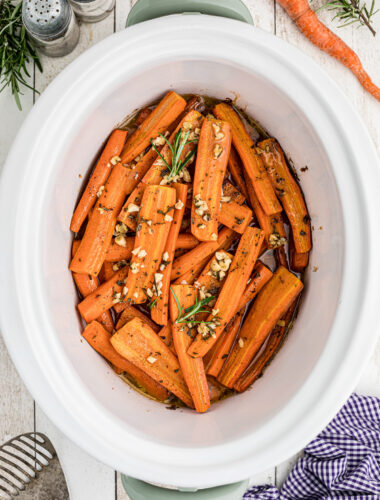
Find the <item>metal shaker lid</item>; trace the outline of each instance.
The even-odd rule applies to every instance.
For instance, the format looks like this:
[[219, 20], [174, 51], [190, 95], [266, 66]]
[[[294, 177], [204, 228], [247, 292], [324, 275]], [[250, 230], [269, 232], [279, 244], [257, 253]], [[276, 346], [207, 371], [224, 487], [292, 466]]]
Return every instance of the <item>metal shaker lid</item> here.
[[24, 0], [22, 8], [22, 18], [26, 29], [37, 38], [44, 40], [52, 40], [57, 38], [63, 34], [69, 25], [73, 12], [68, 0]]

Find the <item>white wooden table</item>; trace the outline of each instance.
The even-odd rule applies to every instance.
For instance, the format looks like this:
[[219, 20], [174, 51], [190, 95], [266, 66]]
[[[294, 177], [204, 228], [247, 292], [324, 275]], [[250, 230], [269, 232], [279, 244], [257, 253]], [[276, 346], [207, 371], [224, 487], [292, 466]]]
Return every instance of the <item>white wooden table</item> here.
[[[14, 368], [0, 334], [0, 443], [22, 432], [36, 430], [46, 433], [52, 440], [55, 445], [68, 480], [73, 499], [90, 500], [124, 500], [128, 498], [122, 489], [119, 474], [89, 456], [65, 437], [43, 413], [27, 391]], [[297, 46], [316, 60], [336, 81], [359, 112], [367, 126], [372, 138], [380, 153], [380, 104], [363, 91], [353, 76], [334, 60], [318, 50], [302, 37], [282, 9], [276, 4], [276, 0], [244, 0], [252, 14], [255, 26], [271, 32]], [[130, 8], [130, 0], [117, 0], [115, 11], [108, 18], [97, 24], [82, 24], [79, 44], [73, 53], [63, 58], [57, 59], [42, 58], [44, 73], [33, 72], [34, 85], [41, 93], [61, 70], [87, 48], [114, 32], [124, 28], [126, 17]], [[38, 96], [28, 91], [22, 99], [23, 111], [19, 112], [13, 102], [11, 95], [5, 91], [0, 95], [0, 168], [4, 162], [11, 143], [24, 119]], [[374, 39], [368, 30], [350, 27], [335, 30], [358, 53], [373, 79], [380, 85], [380, 12], [375, 20], [375, 27], [379, 32], [378, 37]], [[380, 396], [380, 341], [376, 350], [367, 366], [357, 389], [360, 393]], [[286, 462], [251, 479], [252, 484], [272, 483], [280, 485], [295, 461], [296, 456]], [[324, 11], [319, 16], [331, 27], [336, 27], [336, 23], [331, 23], [331, 13]], [[313, 7], [319, 7], [324, 0], [314, 0]]]

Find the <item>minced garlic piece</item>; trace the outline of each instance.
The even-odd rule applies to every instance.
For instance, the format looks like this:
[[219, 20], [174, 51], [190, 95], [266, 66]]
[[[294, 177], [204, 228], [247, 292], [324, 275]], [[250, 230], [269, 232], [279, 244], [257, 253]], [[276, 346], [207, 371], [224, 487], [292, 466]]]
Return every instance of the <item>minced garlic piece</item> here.
[[124, 235], [119, 235], [115, 237], [115, 243], [120, 246], [125, 247], [126, 247], [127, 243], [126, 239]]
[[100, 186], [100, 187], [97, 193], [97, 197], [99, 198], [104, 190], [104, 185]]
[[130, 213], [134, 212], [138, 212], [140, 211], [140, 207], [135, 204], [132, 203], [128, 205], [127, 212]]
[[158, 359], [152, 356], [149, 356], [147, 359], [148, 362], [152, 364], [154, 364], [157, 360]]
[[113, 156], [115, 157], [111, 158], [110, 163], [113, 165], [115, 165], [122, 160], [121, 159], [119, 156]]
[[239, 347], [242, 348], [244, 347], [244, 340], [241, 338], [239, 338], [238, 343]]

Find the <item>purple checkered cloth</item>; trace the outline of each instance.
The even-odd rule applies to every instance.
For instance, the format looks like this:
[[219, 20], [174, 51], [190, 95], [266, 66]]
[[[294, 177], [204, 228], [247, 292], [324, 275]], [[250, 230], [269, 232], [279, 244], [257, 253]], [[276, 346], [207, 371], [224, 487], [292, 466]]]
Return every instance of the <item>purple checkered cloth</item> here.
[[255, 486], [245, 493], [244, 499], [267, 500], [283, 500], [322, 499], [326, 500], [345, 499], [375, 499], [380, 500], [380, 399], [372, 397], [353, 394], [329, 425], [305, 448], [303, 457], [299, 459], [280, 490], [273, 485]]

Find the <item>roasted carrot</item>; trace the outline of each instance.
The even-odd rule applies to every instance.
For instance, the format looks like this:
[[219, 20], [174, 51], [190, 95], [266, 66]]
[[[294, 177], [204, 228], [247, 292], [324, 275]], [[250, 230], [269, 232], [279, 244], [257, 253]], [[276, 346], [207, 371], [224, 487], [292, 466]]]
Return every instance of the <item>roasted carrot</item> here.
[[[206, 265], [197, 279], [194, 283], [195, 287], [199, 289], [200, 298], [203, 299], [213, 295], [215, 299], [209, 303], [209, 306], [215, 305], [216, 298], [224, 284], [229, 269], [233, 259], [233, 255], [223, 250], [218, 250], [211, 258]], [[197, 317], [198, 321], [204, 317]], [[203, 318], [207, 318], [208, 314]]]
[[259, 294], [245, 320], [237, 341], [230, 354], [218, 378], [219, 382], [231, 389], [248, 366], [263, 344], [268, 335], [276, 324], [285, 313], [295, 299], [300, 293], [303, 287], [302, 282], [294, 275], [283, 267], [279, 267], [276, 271], [271, 279]]
[[122, 150], [127, 135], [127, 131], [117, 129], [112, 132], [100, 157], [93, 171], [85, 189], [71, 219], [70, 229], [74, 232], [78, 232], [97, 199], [97, 195], [101, 192], [114, 164], [120, 159], [119, 156]]
[[239, 392], [243, 392], [261, 376], [268, 365], [281, 346], [288, 332], [289, 325], [293, 317], [297, 302], [297, 299], [290, 307], [282, 320], [280, 320], [270, 334], [263, 350], [237, 381], [234, 385], [234, 389]]
[[169, 397], [168, 391], [160, 384], [148, 375], [119, 354], [116, 351], [113, 347], [110, 340], [112, 337], [98, 322], [94, 321], [87, 325], [83, 333], [83, 336], [92, 347], [115, 367], [118, 373], [125, 372], [135, 380], [137, 384], [147, 391], [150, 395], [159, 400], [164, 401]]
[[176, 280], [182, 276], [202, 261], [207, 259], [219, 249], [228, 249], [237, 236], [237, 233], [227, 228], [223, 228], [219, 235], [218, 240], [214, 242], [203, 242], [185, 254], [176, 259], [173, 264], [171, 275], [171, 280]]
[[309, 261], [309, 252], [302, 253], [298, 253], [295, 248], [294, 245], [293, 237], [289, 237], [289, 253], [290, 267], [293, 271], [301, 273], [305, 270], [308, 265]]
[[220, 119], [229, 122], [231, 127], [233, 145], [234, 145], [241, 158], [244, 168], [251, 181], [258, 199], [264, 211], [269, 215], [275, 214], [281, 212], [281, 206], [277, 198], [260, 156], [255, 150], [255, 146], [244, 125], [238, 115], [231, 106], [225, 103], [219, 103], [214, 108], [214, 114]]
[[154, 321], [161, 325], [166, 325], [168, 321], [169, 311], [169, 295], [171, 271], [173, 262], [177, 240], [185, 210], [185, 206], [188, 188], [185, 184], [174, 183], [172, 185], [176, 193], [176, 201], [174, 209], [172, 213], [173, 220], [170, 229], [166, 242], [159, 267], [159, 272], [162, 276], [160, 280], [162, 284], [160, 290], [155, 289], [153, 294], [152, 301], [151, 316]]
[[140, 318], [144, 322], [157, 333], [160, 331], [160, 327], [158, 325], [142, 312], [133, 306], [126, 303], [125, 302], [123, 311], [121, 315], [116, 324], [116, 330], [118, 330], [131, 320], [136, 317]]
[[247, 198], [248, 194], [246, 189], [243, 171], [243, 166], [240, 158], [235, 148], [232, 145], [228, 162], [228, 170], [241, 193]]
[[241, 205], [236, 202], [232, 201], [228, 201], [221, 204], [221, 208], [219, 216], [219, 222], [225, 226], [231, 229], [242, 235], [250, 223], [252, 219], [252, 211], [249, 207], [245, 205]]
[[214, 307], [216, 314], [212, 313], [208, 318], [209, 324], [203, 323], [198, 327], [198, 334], [189, 348], [188, 353], [194, 357], [203, 357], [215, 343], [235, 313], [239, 303], [248, 279], [252, 271], [261, 248], [264, 236], [262, 231], [258, 228], [248, 227], [241, 238], [224, 284]]
[[320, 49], [336, 59], [350, 70], [356, 76], [363, 87], [366, 90], [375, 98], [380, 101], [380, 88], [375, 85], [365, 70], [357, 54], [339, 37], [335, 34], [319, 20], [315, 12], [311, 9], [307, 0], [279, 0], [280, 5], [283, 7], [302, 33], [305, 36], [316, 46]]
[[135, 123], [136, 127], [140, 126], [148, 117], [152, 112], [152, 109], [145, 107], [146, 108], [142, 108], [140, 112], [138, 114], [135, 120]]
[[176, 201], [176, 190], [170, 187], [169, 186], [147, 186], [143, 196], [135, 240], [135, 244], [130, 265], [130, 271], [126, 282], [127, 292], [127, 299], [136, 304], [145, 302], [154, 295], [154, 292], [160, 292], [162, 288], [162, 279], [163, 275], [158, 271], [172, 224]]
[[78, 249], [70, 264], [70, 270], [76, 272], [89, 274], [93, 276], [97, 276], [103, 264], [107, 250], [110, 244], [116, 223], [116, 217], [119, 212], [126, 194], [125, 189], [126, 169], [118, 162], [114, 167], [96, 204]]
[[115, 238], [112, 239], [110, 244], [106, 252], [105, 257], [105, 262], [117, 262], [130, 259], [134, 245], [134, 236], [122, 236], [117, 239], [118, 243], [116, 243]]
[[[115, 273], [119, 269], [119, 263], [113, 264], [115, 263], [109, 262], [104, 262], [102, 267], [99, 273], [99, 279], [100, 283], [103, 283], [107, 281], [113, 277]], [[120, 268], [123, 267], [125, 266], [121, 266]]]
[[297, 252], [302, 253], [308, 252], [311, 248], [311, 234], [310, 219], [302, 192], [298, 184], [291, 173], [287, 165], [284, 154], [278, 142], [274, 139], [267, 139], [259, 143], [260, 152], [275, 190], [279, 196], [292, 228], [294, 244]]
[[169, 125], [173, 122], [186, 106], [186, 101], [179, 95], [173, 91], [169, 91], [155, 108], [138, 127], [136, 131], [128, 139], [121, 156], [122, 163], [129, 163], [145, 150], [150, 144], [150, 140], [156, 138], [160, 133], [164, 133]]
[[182, 233], [178, 235], [178, 236], [176, 244], [176, 249], [187, 250], [189, 250], [195, 247], [199, 244], [199, 240], [193, 235], [190, 233]]
[[234, 185], [227, 181], [226, 180], [223, 184], [222, 188], [223, 194], [222, 198], [222, 202], [234, 201], [240, 205], [243, 204], [246, 199], [246, 198], [245, 194], [241, 191], [238, 190]]
[[[80, 294], [81, 294], [84, 299], [86, 297], [99, 287], [98, 279], [86, 274], [72, 273], [74, 281]], [[111, 315], [109, 311], [104, 311], [97, 319], [97, 321], [104, 326], [104, 327], [108, 332], [112, 333], [114, 326], [113, 320]], [[81, 241], [74, 239], [72, 247], [72, 255], [74, 255], [77, 250]]]
[[[187, 285], [173, 285], [170, 300], [170, 314], [172, 325], [172, 332], [175, 348], [184, 378], [188, 387], [193, 400], [196, 411], [201, 413], [206, 411], [210, 406], [210, 401], [208, 384], [204, 368], [203, 361], [201, 358], [193, 358], [187, 354], [187, 350], [192, 339], [193, 330], [183, 323], [177, 323], [180, 312], [194, 305], [198, 292], [195, 287]], [[176, 300], [178, 300], [181, 310], [179, 309]]]
[[78, 305], [78, 309], [81, 315], [87, 323], [99, 317], [103, 312], [108, 310], [115, 304], [124, 300], [126, 296], [125, 283], [129, 268], [125, 267], [115, 273], [113, 277], [101, 285], [81, 302]]
[[193, 186], [193, 203], [191, 215], [191, 233], [201, 241], [215, 241], [218, 231], [222, 186], [226, 170], [231, 144], [231, 132], [229, 124], [223, 121], [206, 118], [203, 122], [199, 138]]
[[139, 318], [134, 318], [115, 333], [111, 339], [111, 343], [118, 353], [165, 387], [183, 401], [188, 407], [194, 407], [193, 402], [179, 365], [178, 359], [156, 333]]
[[[210, 257], [206, 257], [193, 264], [191, 268], [177, 278], [176, 280], [172, 281], [175, 284], [187, 284], [192, 285], [198, 278], [202, 272], [208, 261]], [[179, 257], [175, 260], [179, 259]]]
[[161, 328], [158, 333], [159, 336], [175, 355], [177, 355], [175, 350], [174, 341], [173, 343], [172, 328], [170, 322], [169, 323]]
[[[136, 228], [137, 215], [145, 189], [149, 185], [169, 184], [171, 181], [168, 176], [166, 163], [158, 156], [140, 182], [128, 197], [121, 210], [118, 219], [134, 231]], [[182, 135], [182, 130], [190, 133], [193, 141], [199, 136], [200, 127], [204, 117], [196, 111], [190, 111], [179, 124], [177, 128], [171, 135], [168, 142], [173, 146], [176, 137], [180, 130]], [[172, 165], [172, 154], [171, 149], [168, 144], [164, 144], [160, 152], [160, 154], [164, 159], [168, 165]], [[189, 142], [183, 149], [179, 159], [185, 159], [190, 152], [196, 148], [196, 142]], [[186, 170], [182, 169], [180, 175], [185, 175]], [[173, 182], [179, 180], [172, 176]], [[161, 138], [164, 143], [165, 141]]]

